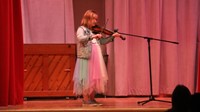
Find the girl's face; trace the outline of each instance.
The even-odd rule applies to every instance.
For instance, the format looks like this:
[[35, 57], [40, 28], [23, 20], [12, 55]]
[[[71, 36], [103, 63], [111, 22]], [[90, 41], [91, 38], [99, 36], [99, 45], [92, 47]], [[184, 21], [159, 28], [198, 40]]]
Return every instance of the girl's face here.
[[82, 19], [81, 24], [82, 25], [88, 27], [89, 29], [96, 25], [98, 21], [97, 22], [98, 18], [98, 15], [96, 14], [97, 13], [91, 10], [87, 10], [89, 11], [86, 11]]
[[90, 23], [90, 25], [91, 27], [96, 25], [98, 21], [98, 17], [99, 16], [95, 15], [91, 18]]

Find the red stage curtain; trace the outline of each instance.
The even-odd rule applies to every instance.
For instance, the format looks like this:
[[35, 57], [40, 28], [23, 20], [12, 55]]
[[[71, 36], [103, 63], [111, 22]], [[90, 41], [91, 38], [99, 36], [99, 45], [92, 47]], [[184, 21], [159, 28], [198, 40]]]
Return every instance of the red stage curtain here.
[[0, 92], [0, 106], [5, 106], [12, 105], [23, 104], [23, 54], [23, 39], [22, 26], [21, 5], [21, 1], [19, 0], [0, 0]]
[[[197, 92], [200, 92], [200, 14], [199, 12], [198, 27], [199, 25], [198, 31], [197, 44], [198, 49], [197, 47], [198, 50], [198, 57], [197, 55], [198, 59], [198, 63], [197, 74]], [[200, 6], [199, 9], [200, 11]], [[200, 2], [199, 3], [200, 5]]]
[[[197, 79], [198, 77], [197, 82], [197, 92], [200, 92], [200, 42], [198, 42], [198, 74]], [[200, 17], [199, 19], [199, 26], [200, 24]], [[200, 28], [199, 30], [199, 37], [200, 35]], [[197, 38], [200, 39], [200, 37]]]
[[198, 81], [197, 79], [198, 84], [198, 88], [197, 92], [200, 92], [200, 48], [199, 50], [198, 54], [199, 52], [198, 59], [199, 59], [198, 66], [199, 66], [198, 71], [199, 71], [198, 74]]

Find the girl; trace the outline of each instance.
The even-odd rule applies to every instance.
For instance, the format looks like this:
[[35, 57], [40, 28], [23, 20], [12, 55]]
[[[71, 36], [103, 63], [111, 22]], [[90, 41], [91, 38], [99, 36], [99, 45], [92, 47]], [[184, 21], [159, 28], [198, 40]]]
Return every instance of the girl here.
[[92, 27], [96, 25], [97, 24], [98, 16], [96, 12], [92, 10], [87, 10], [83, 16], [81, 23], [81, 25], [77, 30], [76, 36], [77, 40], [77, 59], [74, 74], [73, 81], [74, 79], [74, 93], [77, 95], [83, 95], [83, 105], [102, 105], [96, 101], [95, 98], [95, 94], [98, 93], [105, 93], [105, 86], [107, 82], [108, 78], [106, 68], [101, 50], [100, 45], [101, 44], [106, 44], [113, 41], [115, 37], [120, 37], [120, 33], [114, 33], [112, 36], [105, 38], [100, 34], [94, 34], [92, 31]]

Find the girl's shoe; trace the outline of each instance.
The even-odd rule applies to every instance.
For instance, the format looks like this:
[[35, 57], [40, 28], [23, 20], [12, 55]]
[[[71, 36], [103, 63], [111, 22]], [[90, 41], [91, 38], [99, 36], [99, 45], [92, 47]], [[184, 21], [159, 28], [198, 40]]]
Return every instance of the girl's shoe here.
[[98, 102], [94, 99], [90, 101], [93, 102], [93, 103], [98, 105], [99, 106], [104, 105]]
[[82, 104], [82, 106], [97, 106], [99, 105], [91, 100], [85, 101], [83, 99]]

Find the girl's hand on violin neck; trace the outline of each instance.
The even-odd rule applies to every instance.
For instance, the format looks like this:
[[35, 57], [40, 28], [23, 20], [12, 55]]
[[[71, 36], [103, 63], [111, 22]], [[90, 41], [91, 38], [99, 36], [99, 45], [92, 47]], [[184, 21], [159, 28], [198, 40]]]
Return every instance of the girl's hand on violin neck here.
[[113, 33], [112, 36], [115, 37], [121, 37], [121, 35], [120, 34], [116, 32], [117, 33]]
[[96, 34], [91, 37], [93, 38], [98, 38], [96, 39], [102, 38], [102, 34]]

